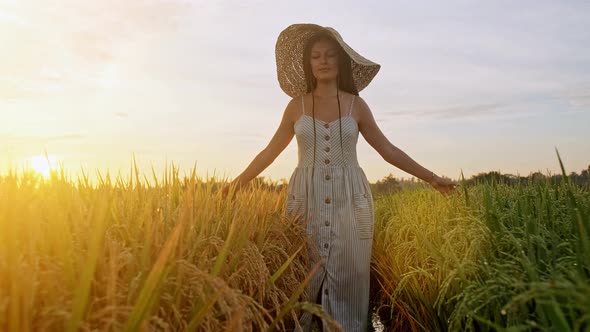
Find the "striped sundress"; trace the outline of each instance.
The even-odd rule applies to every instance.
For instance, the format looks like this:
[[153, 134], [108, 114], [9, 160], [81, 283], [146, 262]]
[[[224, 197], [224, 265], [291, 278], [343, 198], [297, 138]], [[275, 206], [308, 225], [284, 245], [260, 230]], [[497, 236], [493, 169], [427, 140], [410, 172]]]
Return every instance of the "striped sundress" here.
[[[373, 233], [374, 212], [373, 199], [368, 180], [357, 160], [356, 147], [359, 133], [357, 121], [351, 116], [354, 100], [354, 95], [348, 111], [342, 118], [342, 148], [340, 143], [339, 120], [328, 122], [316, 119], [316, 148], [314, 165], [314, 122], [312, 116], [305, 114], [305, 105], [302, 97], [302, 114], [295, 123], [294, 127], [298, 148], [298, 164], [290, 178], [286, 210], [288, 215], [298, 217], [307, 223], [307, 231], [312, 239], [312, 247], [310, 251], [312, 267], [321, 262], [320, 270], [315, 274], [306, 290], [307, 300], [312, 302], [321, 301], [322, 308], [343, 326], [344, 331], [365, 331], [368, 325], [370, 265]], [[305, 331], [309, 331], [312, 316], [305, 312], [299, 320]]]

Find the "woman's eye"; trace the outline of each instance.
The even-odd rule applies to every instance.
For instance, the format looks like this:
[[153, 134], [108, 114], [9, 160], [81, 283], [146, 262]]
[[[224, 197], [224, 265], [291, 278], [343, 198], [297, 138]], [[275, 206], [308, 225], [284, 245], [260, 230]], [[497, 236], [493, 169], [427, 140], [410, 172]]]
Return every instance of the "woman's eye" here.
[[[326, 57], [332, 58], [338, 55], [335, 53], [329, 53], [325, 55], [328, 56]], [[318, 59], [322, 57], [319, 55], [314, 55], [310, 57], [313, 59]]]

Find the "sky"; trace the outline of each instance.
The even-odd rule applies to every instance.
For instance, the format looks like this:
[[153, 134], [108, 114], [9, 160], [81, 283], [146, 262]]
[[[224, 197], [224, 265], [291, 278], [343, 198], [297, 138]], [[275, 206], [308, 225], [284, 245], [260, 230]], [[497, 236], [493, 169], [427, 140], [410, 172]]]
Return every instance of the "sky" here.
[[[0, 173], [24, 165], [46, 153], [71, 174], [103, 172], [128, 174], [134, 158], [142, 171], [160, 173], [173, 162], [186, 175], [196, 166], [198, 177], [236, 177], [269, 142], [290, 99], [280, 88], [277, 80], [274, 49], [278, 34], [292, 23], [312, 23], [334, 27], [357, 52], [381, 65], [381, 70], [368, 87], [359, 93], [369, 106], [382, 132], [395, 145], [423, 166], [440, 175], [456, 179], [490, 171], [524, 175], [536, 172], [558, 174], [557, 148], [568, 172], [586, 170], [590, 164], [590, 1], [312, 1], [242, 0], [238, 1], [114, 0], [92, 1], [0, 0]], [[357, 150], [360, 165], [372, 183], [389, 174], [407, 179], [412, 176], [386, 162], [360, 135]], [[297, 147], [295, 139], [261, 175], [273, 180], [288, 179], [297, 165]]]

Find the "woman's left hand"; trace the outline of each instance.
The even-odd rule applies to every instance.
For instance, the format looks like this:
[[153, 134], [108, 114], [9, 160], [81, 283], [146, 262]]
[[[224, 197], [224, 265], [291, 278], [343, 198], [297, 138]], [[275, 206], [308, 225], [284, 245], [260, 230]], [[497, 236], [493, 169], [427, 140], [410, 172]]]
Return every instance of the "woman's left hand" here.
[[445, 195], [451, 194], [455, 189], [457, 185], [457, 184], [450, 180], [445, 178], [440, 177], [436, 175], [430, 182], [430, 185], [441, 193]]

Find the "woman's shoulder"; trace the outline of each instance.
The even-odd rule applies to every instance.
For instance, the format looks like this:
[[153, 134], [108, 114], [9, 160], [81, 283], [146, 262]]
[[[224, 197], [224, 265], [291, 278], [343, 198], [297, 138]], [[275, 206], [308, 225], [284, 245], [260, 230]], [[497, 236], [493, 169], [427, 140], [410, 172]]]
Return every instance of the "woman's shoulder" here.
[[341, 90], [344, 97], [348, 100], [354, 101], [354, 104], [357, 105], [357, 104], [366, 105], [366, 103], [364, 99], [357, 93], [358, 94], [349, 93], [351, 92], [343, 91]]
[[354, 107], [356, 108], [367, 109], [369, 108], [367, 102], [359, 95], [353, 95], [354, 101]]
[[285, 109], [285, 116], [292, 120], [291, 121], [295, 122], [299, 117], [302, 111], [302, 96], [298, 96], [296, 97], [292, 97], [289, 101]]
[[305, 95], [299, 95], [301, 96], [292, 97], [289, 101], [287, 105], [287, 109], [300, 109], [302, 105], [302, 99], [305, 98]]
[[354, 103], [351, 112], [356, 121], [360, 124], [364, 122], [368, 117], [372, 117], [370, 108], [369, 107], [366, 101], [359, 95], [354, 95]]

